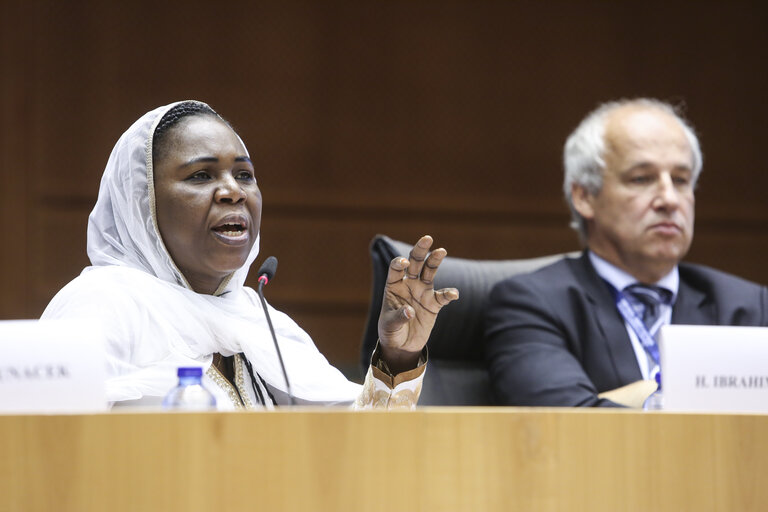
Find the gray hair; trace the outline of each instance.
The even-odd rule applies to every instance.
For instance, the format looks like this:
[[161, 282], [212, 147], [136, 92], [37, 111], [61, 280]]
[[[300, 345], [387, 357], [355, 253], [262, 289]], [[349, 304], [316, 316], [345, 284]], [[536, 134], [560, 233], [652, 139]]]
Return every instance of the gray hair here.
[[681, 114], [677, 108], [668, 103], [659, 100], [647, 98], [614, 101], [602, 104], [586, 116], [575, 130], [569, 135], [564, 148], [564, 166], [565, 170], [563, 186], [563, 191], [571, 212], [571, 227], [579, 232], [582, 242], [586, 241], [586, 225], [584, 220], [574, 208], [572, 198], [572, 184], [582, 185], [591, 194], [598, 194], [602, 187], [603, 179], [605, 142], [604, 138], [607, 115], [621, 107], [630, 106], [641, 106], [657, 109], [672, 115], [681, 124], [692, 151], [693, 161], [693, 183], [695, 184], [702, 169], [703, 159], [698, 139], [693, 129]]

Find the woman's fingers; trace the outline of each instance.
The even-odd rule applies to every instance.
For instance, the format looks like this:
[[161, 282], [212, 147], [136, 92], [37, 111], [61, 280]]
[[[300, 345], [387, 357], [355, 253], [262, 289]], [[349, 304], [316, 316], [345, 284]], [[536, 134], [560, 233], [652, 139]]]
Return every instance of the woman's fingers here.
[[[433, 241], [429, 235], [425, 235], [418, 241], [409, 254], [409, 258], [397, 257], [390, 262], [387, 278], [387, 286], [397, 299], [387, 308], [382, 308], [382, 314], [387, 314], [387, 323], [391, 325], [393, 321], [398, 324], [406, 322], [415, 316], [415, 308], [417, 304], [435, 314], [439, 308], [459, 298], [458, 290], [454, 288], [447, 288], [435, 291], [431, 290], [433, 286], [435, 276], [441, 263], [448, 253], [442, 248], [429, 251]], [[413, 297], [422, 296], [423, 302], [412, 303]], [[405, 286], [412, 291], [403, 295], [401, 285]], [[403, 302], [411, 304], [403, 309]], [[421, 295], [426, 292], [430, 297]]]
[[429, 250], [433, 241], [429, 235], [423, 235], [410, 252], [409, 259], [409, 265], [405, 275], [411, 279], [419, 279], [425, 262], [429, 253]]
[[388, 271], [387, 280], [387, 284], [390, 285], [400, 282], [403, 278], [409, 265], [409, 260], [403, 257], [395, 257], [390, 263]]
[[440, 248], [431, 252], [425, 262], [421, 274], [421, 279], [425, 284], [432, 285], [434, 280], [434, 277], [440, 264], [445, 256], [447, 255], [447, 250]]
[[441, 308], [442, 307], [455, 300], [459, 299], [459, 294], [458, 289], [454, 288], [445, 288], [440, 290], [436, 290], [434, 293], [435, 299]]
[[414, 309], [410, 305], [406, 305], [399, 308], [387, 311], [381, 314], [381, 326], [388, 332], [393, 332], [398, 330], [403, 325], [409, 322], [415, 315]]

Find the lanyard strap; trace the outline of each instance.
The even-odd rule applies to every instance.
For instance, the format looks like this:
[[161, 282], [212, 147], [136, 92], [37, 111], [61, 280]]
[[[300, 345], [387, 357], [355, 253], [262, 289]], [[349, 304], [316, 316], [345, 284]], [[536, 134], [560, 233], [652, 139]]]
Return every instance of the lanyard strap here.
[[631, 305], [626, 297], [622, 292], [606, 281], [612, 292], [617, 308], [622, 316], [635, 333], [643, 348], [656, 364], [660, 365], [659, 349], [654, 336], [664, 322], [663, 317], [658, 319], [649, 331], [645, 324]]

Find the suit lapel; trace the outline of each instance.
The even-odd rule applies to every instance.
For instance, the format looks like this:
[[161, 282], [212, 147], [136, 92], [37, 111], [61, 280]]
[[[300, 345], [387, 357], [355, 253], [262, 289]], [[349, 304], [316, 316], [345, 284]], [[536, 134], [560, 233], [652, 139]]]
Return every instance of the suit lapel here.
[[707, 297], [704, 293], [690, 285], [684, 278], [683, 271], [680, 274], [680, 281], [678, 293], [674, 306], [671, 320], [672, 324], [697, 325], [713, 325], [716, 315], [713, 309], [715, 304], [707, 303]]
[[591, 303], [595, 321], [603, 337], [602, 342], [616, 372], [617, 382], [622, 383], [627, 383], [642, 379], [637, 359], [623, 320], [616, 307], [615, 302], [609, 288], [593, 267], [589, 259], [587, 251], [585, 251], [577, 262], [580, 268], [576, 273], [577, 278]]

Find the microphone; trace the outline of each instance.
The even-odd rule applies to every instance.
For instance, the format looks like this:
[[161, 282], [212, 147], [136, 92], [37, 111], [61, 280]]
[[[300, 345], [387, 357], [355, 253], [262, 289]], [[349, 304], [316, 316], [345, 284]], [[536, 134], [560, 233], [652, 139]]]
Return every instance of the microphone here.
[[273, 326], [264, 296], [263, 292], [263, 288], [273, 279], [277, 269], [278, 259], [273, 256], [269, 256], [262, 265], [258, 272], [258, 286], [257, 290], [275, 347], [283, 374], [287, 392], [289, 396], [291, 405], [295, 405], [295, 401], [291, 391], [290, 383]]
[[259, 290], [261, 290], [263, 286], [266, 286], [270, 280], [274, 277], [277, 269], [278, 262], [277, 258], [273, 256], [269, 256], [262, 265], [259, 270], [258, 273]]

